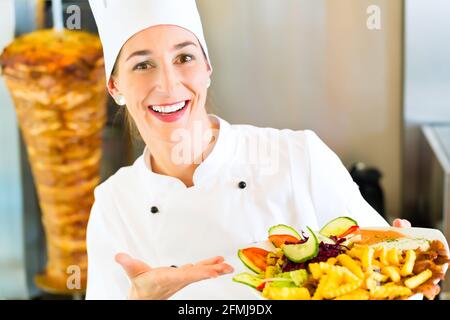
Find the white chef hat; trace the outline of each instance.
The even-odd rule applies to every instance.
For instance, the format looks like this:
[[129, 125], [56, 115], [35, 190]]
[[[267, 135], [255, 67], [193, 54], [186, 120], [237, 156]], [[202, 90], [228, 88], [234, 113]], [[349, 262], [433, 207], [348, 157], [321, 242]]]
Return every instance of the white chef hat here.
[[203, 49], [209, 64], [212, 70], [207, 48], [203, 33], [202, 24], [197, 8], [195, 0], [89, 0], [90, 5], [95, 18], [99, 34], [103, 47], [107, 85], [111, 75], [115, 62], [120, 51], [125, 42], [135, 34], [149, 27], [162, 24], [167, 25], [177, 25], [192, 32], [198, 39]]

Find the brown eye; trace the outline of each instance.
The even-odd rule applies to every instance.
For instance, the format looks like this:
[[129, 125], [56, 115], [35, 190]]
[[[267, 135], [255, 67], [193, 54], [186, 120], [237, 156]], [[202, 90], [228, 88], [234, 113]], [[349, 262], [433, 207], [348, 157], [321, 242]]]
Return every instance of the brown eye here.
[[147, 62], [143, 62], [138, 64], [132, 69], [135, 70], [145, 70], [150, 68], [150, 64]]
[[180, 58], [181, 63], [186, 63], [191, 61], [195, 59], [194, 58], [192, 55], [188, 55], [184, 54], [186, 55], [181, 55]]

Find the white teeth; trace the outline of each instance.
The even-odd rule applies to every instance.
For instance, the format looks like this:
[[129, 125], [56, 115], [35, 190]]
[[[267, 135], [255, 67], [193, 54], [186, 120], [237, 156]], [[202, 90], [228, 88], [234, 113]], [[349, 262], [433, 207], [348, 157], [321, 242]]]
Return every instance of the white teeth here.
[[173, 105], [165, 106], [156, 106], [158, 105], [151, 106], [152, 110], [157, 112], [164, 113], [170, 113], [175, 112], [181, 109], [185, 106], [186, 101], [184, 101]]

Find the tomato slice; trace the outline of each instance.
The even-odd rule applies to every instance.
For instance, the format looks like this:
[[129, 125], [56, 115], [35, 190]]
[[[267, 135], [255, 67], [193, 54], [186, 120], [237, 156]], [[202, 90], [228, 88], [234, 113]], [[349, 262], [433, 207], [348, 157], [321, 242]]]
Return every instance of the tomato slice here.
[[258, 290], [261, 291], [263, 291], [263, 290], [265, 287], [267, 282], [263, 282], [262, 284], [255, 288]]
[[270, 252], [261, 248], [253, 247], [251, 247], [249, 248], [242, 249], [242, 252], [248, 260], [257, 267], [263, 271], [267, 270], [266, 269], [267, 263], [267, 256]]
[[353, 226], [346, 230], [345, 232], [338, 236], [338, 238], [342, 238], [348, 235], [355, 233], [359, 231], [359, 226], [355, 226], [357, 225]]
[[290, 244], [296, 244], [300, 242], [300, 240], [295, 237], [291, 235], [284, 234], [276, 234], [278, 235], [273, 235], [269, 236], [269, 240], [273, 243], [275, 247], [279, 248], [284, 244], [287, 242]]

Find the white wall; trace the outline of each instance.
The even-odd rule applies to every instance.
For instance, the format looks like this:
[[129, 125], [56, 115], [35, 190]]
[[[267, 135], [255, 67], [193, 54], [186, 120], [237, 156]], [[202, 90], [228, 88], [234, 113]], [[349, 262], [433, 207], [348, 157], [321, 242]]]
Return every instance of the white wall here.
[[416, 0], [408, 0], [405, 5], [405, 13], [407, 18], [405, 24], [405, 120], [410, 123], [421, 124], [426, 123], [450, 123], [450, 117], [450, 28], [450, 0], [430, 0], [426, 1]]
[[405, 144], [404, 149], [405, 159], [403, 167], [404, 203], [405, 211], [426, 221], [430, 218], [431, 213], [426, 205], [427, 201], [421, 193], [421, 188], [424, 184], [420, 177], [423, 171], [428, 169], [430, 163], [419, 161], [422, 150], [419, 143], [423, 138], [419, 127], [428, 124], [450, 125], [450, 4], [449, 0], [408, 0], [405, 4], [405, 92], [404, 107], [405, 129]]
[[[358, 159], [379, 168], [385, 174], [382, 183], [385, 191], [387, 212], [395, 216], [399, 214], [401, 194], [400, 186], [401, 100], [401, 74], [402, 0], [285, 0], [281, 1], [261, 0], [197, 0], [214, 69], [211, 90], [215, 106], [211, 111], [220, 115], [232, 123], [244, 123], [282, 128], [313, 129], [341, 158], [347, 166]], [[374, 4], [381, 8], [381, 30], [371, 31], [366, 28], [367, 7]]]

